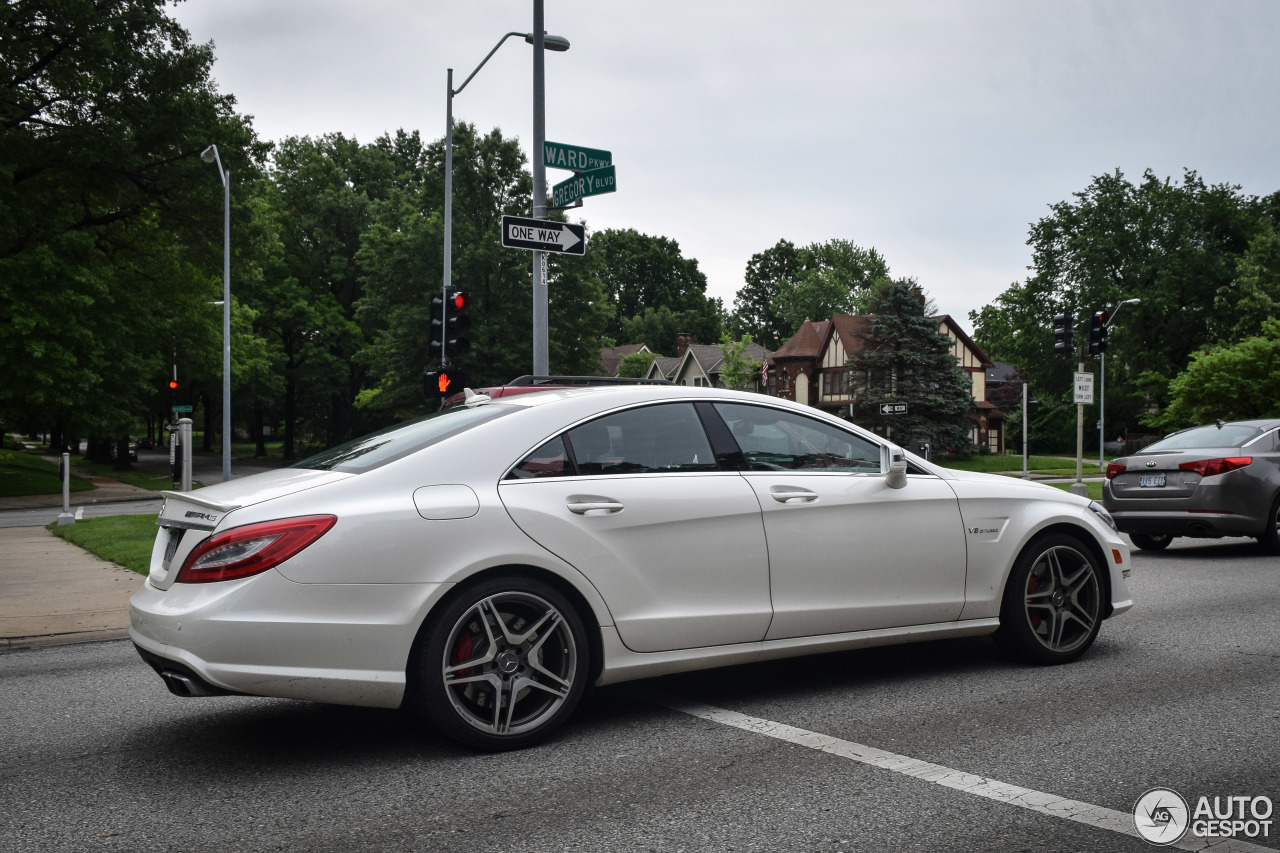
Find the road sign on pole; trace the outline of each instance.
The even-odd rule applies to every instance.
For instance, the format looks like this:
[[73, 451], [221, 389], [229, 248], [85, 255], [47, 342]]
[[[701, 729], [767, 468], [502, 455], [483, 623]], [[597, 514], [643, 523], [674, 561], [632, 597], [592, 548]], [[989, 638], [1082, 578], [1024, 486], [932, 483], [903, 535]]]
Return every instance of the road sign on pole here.
[[579, 255], [585, 254], [585, 227], [581, 225], [511, 216], [502, 216], [501, 246], [512, 248]]
[[881, 415], [907, 414], [907, 403], [880, 403], [879, 410]]
[[1074, 375], [1074, 402], [1078, 404], [1092, 404], [1094, 401], [1094, 374], [1085, 372], [1076, 372]]
[[560, 208], [571, 205], [580, 198], [616, 191], [615, 167], [611, 165], [581, 172], [566, 180], [552, 186], [553, 206]]
[[547, 141], [543, 145], [543, 162], [546, 167], [580, 172], [612, 165], [612, 155], [610, 151], [569, 145]]

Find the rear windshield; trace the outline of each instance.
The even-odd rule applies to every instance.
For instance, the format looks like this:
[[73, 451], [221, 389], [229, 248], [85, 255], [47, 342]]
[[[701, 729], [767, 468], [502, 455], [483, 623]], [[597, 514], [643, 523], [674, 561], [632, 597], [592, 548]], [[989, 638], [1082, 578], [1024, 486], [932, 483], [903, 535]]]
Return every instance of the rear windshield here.
[[1261, 432], [1258, 428], [1240, 424], [1228, 424], [1221, 427], [1215, 425], [1193, 428], [1172, 435], [1145, 448], [1142, 452], [1167, 451], [1171, 450], [1205, 448], [1238, 447]]
[[444, 410], [392, 426], [342, 444], [298, 462], [290, 467], [358, 473], [374, 469], [465, 431], [477, 425], [512, 412], [510, 408], [482, 405], [472, 408], [462, 407]]

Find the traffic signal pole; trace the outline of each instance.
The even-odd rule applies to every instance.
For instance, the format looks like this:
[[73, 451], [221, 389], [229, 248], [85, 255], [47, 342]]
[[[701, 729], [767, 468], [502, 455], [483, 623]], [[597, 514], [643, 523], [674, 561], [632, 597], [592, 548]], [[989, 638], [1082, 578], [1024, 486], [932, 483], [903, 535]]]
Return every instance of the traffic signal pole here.
[[[1087, 485], [1083, 483], [1082, 475], [1083, 463], [1084, 403], [1077, 403], [1077, 444], [1076, 467], [1076, 480], [1070, 488], [1070, 493], [1087, 496]], [[1078, 356], [1078, 362], [1077, 373], [1085, 373], [1085, 363], [1081, 352]]]

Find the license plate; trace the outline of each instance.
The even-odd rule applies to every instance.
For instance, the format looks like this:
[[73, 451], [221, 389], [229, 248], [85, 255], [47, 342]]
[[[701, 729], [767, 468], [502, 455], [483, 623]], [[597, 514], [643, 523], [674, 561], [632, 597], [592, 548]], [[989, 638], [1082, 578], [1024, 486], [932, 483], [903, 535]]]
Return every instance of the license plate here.
[[1139, 486], [1143, 488], [1154, 487], [1164, 487], [1166, 483], [1166, 476], [1163, 472], [1159, 474], [1153, 474], [1141, 475], [1139, 481]]

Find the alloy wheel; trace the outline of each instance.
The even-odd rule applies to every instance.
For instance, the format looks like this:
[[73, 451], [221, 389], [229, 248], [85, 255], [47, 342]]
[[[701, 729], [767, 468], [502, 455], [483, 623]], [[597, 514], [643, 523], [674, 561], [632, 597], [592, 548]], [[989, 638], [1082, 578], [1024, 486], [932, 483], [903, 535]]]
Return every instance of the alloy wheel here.
[[514, 736], [533, 731], [555, 716], [570, 697], [580, 654], [571, 627], [559, 609], [540, 596], [524, 591], [509, 591], [485, 597], [468, 608], [454, 624], [445, 643], [441, 671], [445, 691], [458, 718], [476, 730], [491, 736]]
[[1076, 548], [1056, 544], [1041, 553], [1029, 569], [1024, 595], [1024, 611], [1033, 636], [1047, 650], [1058, 653], [1069, 653], [1090, 641], [1101, 614], [1101, 588], [1092, 562]]

